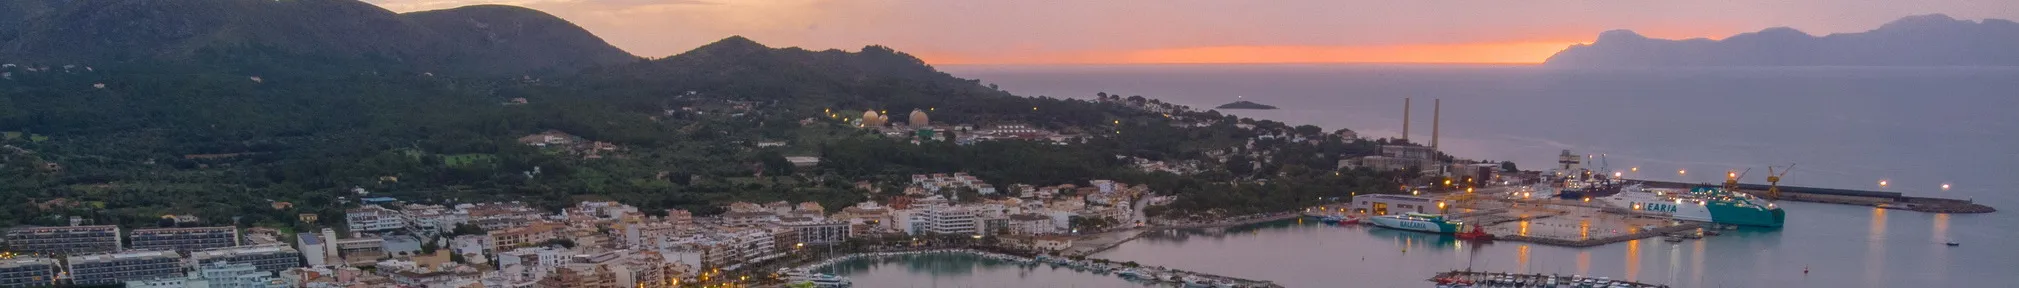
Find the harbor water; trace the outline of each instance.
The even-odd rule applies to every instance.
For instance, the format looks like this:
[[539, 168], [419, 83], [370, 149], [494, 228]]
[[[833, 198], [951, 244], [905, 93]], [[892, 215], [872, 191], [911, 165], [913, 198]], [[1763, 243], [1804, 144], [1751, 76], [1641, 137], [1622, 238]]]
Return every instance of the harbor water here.
[[[1600, 163], [1631, 178], [1688, 182], [1716, 182], [1726, 170], [1754, 169], [1742, 181], [1761, 184], [1766, 166], [1799, 163], [1782, 185], [1892, 191], [1915, 196], [1969, 199], [2008, 211], [1989, 214], [1935, 214], [1827, 204], [1780, 202], [1788, 212], [1786, 227], [1772, 230], [1749, 228], [1676, 244], [1652, 239], [1587, 248], [1567, 248], [1508, 242], [1480, 245], [1422, 233], [1288, 221], [1225, 229], [1165, 232], [1129, 242], [1094, 257], [1271, 281], [1290, 287], [1425, 287], [1434, 273], [1456, 269], [1589, 275], [1684, 287], [2005, 287], [2019, 279], [2019, 251], [2003, 244], [2019, 236], [2019, 180], [2008, 166], [2019, 161], [2019, 117], [2006, 110], [2019, 105], [2019, 68], [1728, 68], [1565, 70], [1529, 66], [1293, 65], [1156, 65], [1152, 66], [941, 66], [955, 75], [994, 84], [1019, 95], [1089, 98], [1097, 91], [1142, 96], [1203, 108], [1243, 99], [1286, 108], [1272, 111], [1224, 111], [1288, 123], [1354, 129], [1364, 137], [1395, 137], [1401, 134], [1401, 97], [1417, 98], [1413, 142], [1429, 142], [1429, 99], [1443, 99], [1441, 149], [1460, 157], [1514, 161], [1526, 169], [1546, 169], [1560, 150], [1607, 155]], [[1034, 270], [949, 259], [863, 263], [846, 273], [862, 287], [1139, 287], [1114, 277], [1045, 268]]]

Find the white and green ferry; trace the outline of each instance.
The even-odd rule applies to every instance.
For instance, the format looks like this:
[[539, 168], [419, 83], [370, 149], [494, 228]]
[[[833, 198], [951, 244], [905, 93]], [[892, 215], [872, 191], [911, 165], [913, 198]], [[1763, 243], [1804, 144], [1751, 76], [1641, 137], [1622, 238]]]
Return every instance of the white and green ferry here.
[[1407, 213], [1396, 215], [1387, 215], [1368, 218], [1368, 222], [1376, 226], [1395, 229], [1444, 234], [1452, 234], [1464, 231], [1465, 224], [1459, 221], [1446, 219], [1441, 215], [1417, 213]]
[[1746, 193], [1733, 192], [1713, 187], [1699, 187], [1688, 190], [1672, 189], [1648, 189], [1636, 185], [1623, 189], [1620, 193], [1599, 199], [1612, 204], [1634, 210], [1667, 214], [1678, 220], [1767, 227], [1781, 227], [1785, 219], [1785, 212], [1774, 204]]

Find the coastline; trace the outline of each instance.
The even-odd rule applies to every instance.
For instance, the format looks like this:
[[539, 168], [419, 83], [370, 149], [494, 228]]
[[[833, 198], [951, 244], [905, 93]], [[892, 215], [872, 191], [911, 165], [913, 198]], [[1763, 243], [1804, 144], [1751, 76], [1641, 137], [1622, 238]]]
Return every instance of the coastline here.
[[1306, 215], [1298, 212], [1282, 212], [1276, 213], [1244, 216], [1237, 220], [1203, 223], [1196, 223], [1150, 226], [1103, 232], [1087, 235], [1075, 239], [1074, 247], [1062, 251], [1061, 255], [1084, 256], [1096, 254], [1112, 249], [1122, 244], [1136, 239], [1149, 232], [1174, 229], [1220, 228], [1255, 224], [1299, 218]]

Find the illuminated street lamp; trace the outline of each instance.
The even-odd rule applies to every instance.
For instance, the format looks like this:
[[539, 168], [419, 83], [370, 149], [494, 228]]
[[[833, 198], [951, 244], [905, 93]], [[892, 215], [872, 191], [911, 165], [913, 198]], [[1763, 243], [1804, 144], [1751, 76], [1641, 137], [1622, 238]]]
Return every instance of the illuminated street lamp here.
[[1682, 175], [1686, 175], [1687, 171], [1685, 170], [1679, 170], [1678, 173]]
[[1950, 190], [1951, 186], [1951, 184], [1945, 183], [1941, 185], [1941, 189], [1945, 191], [1946, 191]]
[[1887, 180], [1881, 179], [1878, 184], [1883, 188], [1883, 187], [1887, 187], [1889, 186], [1889, 182]]

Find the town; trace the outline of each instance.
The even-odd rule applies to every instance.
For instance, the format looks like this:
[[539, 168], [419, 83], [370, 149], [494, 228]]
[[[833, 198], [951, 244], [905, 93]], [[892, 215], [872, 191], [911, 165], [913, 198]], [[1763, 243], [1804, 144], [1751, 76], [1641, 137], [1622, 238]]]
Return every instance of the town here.
[[[232, 226], [125, 229], [109, 225], [12, 228], [4, 234], [9, 253], [0, 262], [0, 287], [59, 285], [125, 285], [131, 287], [657, 287], [692, 284], [777, 283], [776, 269], [839, 249], [853, 251], [988, 246], [992, 249], [1046, 253], [1070, 249], [1075, 235], [1144, 223], [1134, 204], [1155, 205], [1167, 201], [1150, 193], [1145, 186], [1097, 180], [1081, 185], [1036, 186], [1019, 184], [999, 191], [964, 173], [913, 175], [905, 196], [887, 203], [867, 202], [831, 210], [813, 202], [732, 203], [719, 215], [697, 216], [686, 210], [646, 211], [617, 202], [583, 202], [554, 214], [514, 202], [419, 204], [383, 197], [365, 198], [342, 219], [314, 219], [315, 214], [300, 215], [306, 223], [330, 223], [319, 231], [284, 231], [268, 228], [240, 229]], [[965, 199], [944, 192], [969, 188], [989, 198]], [[169, 227], [188, 219], [166, 218]]]

